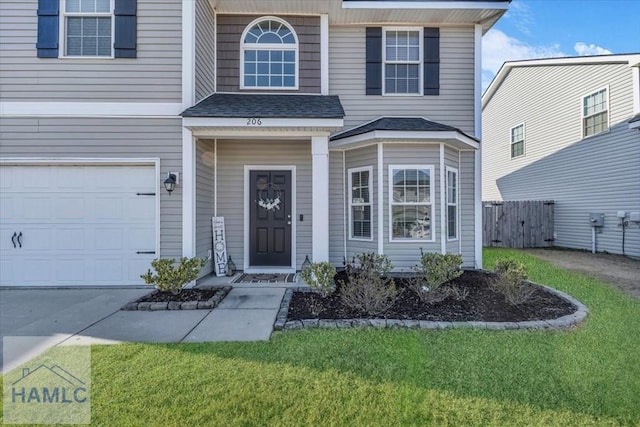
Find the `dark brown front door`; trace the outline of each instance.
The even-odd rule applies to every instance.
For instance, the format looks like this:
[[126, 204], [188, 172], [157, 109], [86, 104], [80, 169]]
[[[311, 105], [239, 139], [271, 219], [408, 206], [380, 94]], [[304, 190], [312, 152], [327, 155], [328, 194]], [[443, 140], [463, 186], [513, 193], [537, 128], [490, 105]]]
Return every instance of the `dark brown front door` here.
[[272, 171], [252, 170], [250, 174], [249, 202], [250, 206], [250, 266], [291, 266], [291, 229], [292, 225], [291, 210], [291, 171]]

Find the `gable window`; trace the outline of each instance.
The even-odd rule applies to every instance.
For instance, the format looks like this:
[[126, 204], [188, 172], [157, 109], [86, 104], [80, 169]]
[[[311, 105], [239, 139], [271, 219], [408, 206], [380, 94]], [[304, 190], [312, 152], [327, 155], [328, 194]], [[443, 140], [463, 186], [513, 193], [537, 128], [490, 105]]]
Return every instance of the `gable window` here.
[[431, 180], [433, 173], [433, 166], [389, 166], [390, 241], [434, 241], [432, 230], [432, 220], [433, 187]]
[[447, 240], [456, 240], [458, 236], [458, 172], [456, 168], [446, 167], [447, 207]]
[[372, 227], [371, 222], [372, 214], [371, 210], [372, 204], [371, 198], [372, 176], [372, 166], [368, 167], [349, 169], [349, 180], [348, 184], [350, 193], [349, 202], [350, 228], [350, 238], [355, 239], [372, 240]]
[[583, 97], [582, 104], [582, 121], [583, 137], [586, 137], [608, 131], [609, 127], [608, 122], [608, 89], [605, 88]]
[[510, 135], [511, 158], [519, 157], [524, 155], [525, 134], [524, 133], [524, 124], [521, 124], [510, 129]]
[[422, 38], [421, 29], [384, 29], [383, 71], [384, 75], [383, 77], [384, 85], [383, 94], [389, 94], [422, 95], [422, 51], [421, 42]]
[[64, 56], [77, 57], [112, 57], [113, 11], [112, 0], [63, 0], [62, 21], [64, 48]]
[[289, 24], [277, 17], [266, 17], [255, 21], [249, 24], [242, 35], [241, 48], [241, 80], [240, 85], [241, 89], [251, 88], [260, 89], [298, 89], [298, 40], [295, 32]]

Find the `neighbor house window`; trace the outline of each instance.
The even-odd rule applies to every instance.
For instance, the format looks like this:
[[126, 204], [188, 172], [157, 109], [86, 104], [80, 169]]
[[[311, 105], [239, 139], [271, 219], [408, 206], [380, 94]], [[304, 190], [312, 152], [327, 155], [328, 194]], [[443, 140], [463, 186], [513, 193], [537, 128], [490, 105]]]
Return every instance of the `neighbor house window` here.
[[61, 26], [64, 30], [64, 56], [90, 57], [112, 57], [113, 11], [112, 0], [64, 0], [61, 17], [63, 21]]
[[458, 238], [458, 172], [456, 168], [447, 167], [446, 170], [447, 216], [447, 236], [448, 240], [454, 240]]
[[515, 127], [511, 128], [510, 134], [511, 146], [511, 158], [522, 156], [524, 155], [525, 136], [524, 129], [524, 123]]
[[384, 94], [405, 94], [420, 95], [422, 92], [422, 50], [421, 46], [422, 36], [422, 29], [384, 29], [384, 51], [383, 58], [384, 64], [383, 68], [384, 72]]
[[395, 241], [433, 240], [432, 225], [432, 219], [433, 187], [432, 182], [433, 166], [389, 166], [390, 228], [390, 240]]
[[609, 130], [608, 119], [608, 92], [607, 87], [598, 91], [583, 97], [582, 106], [582, 119], [583, 137], [586, 137], [607, 131]]
[[241, 88], [272, 89], [298, 89], [298, 41], [294, 30], [283, 20], [273, 17], [268, 17], [257, 20], [248, 25], [243, 34], [241, 45]]
[[349, 180], [348, 184], [350, 193], [349, 202], [350, 226], [350, 239], [361, 239], [372, 240], [372, 228], [371, 224], [372, 214], [371, 210], [372, 204], [371, 198], [372, 176], [372, 167], [368, 167], [351, 169], [348, 170]]

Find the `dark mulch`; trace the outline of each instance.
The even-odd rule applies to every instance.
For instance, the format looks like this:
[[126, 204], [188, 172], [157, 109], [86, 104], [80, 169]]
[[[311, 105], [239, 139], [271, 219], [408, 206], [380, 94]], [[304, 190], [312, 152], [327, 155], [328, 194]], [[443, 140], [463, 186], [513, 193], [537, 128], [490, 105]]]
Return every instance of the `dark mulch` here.
[[[395, 279], [399, 294], [392, 308], [382, 316], [371, 316], [351, 310], [343, 305], [337, 292], [333, 295], [323, 299], [319, 294], [311, 292], [295, 292], [289, 306], [287, 320], [316, 319], [385, 318], [389, 319], [441, 321], [475, 321], [508, 322], [542, 320], [554, 319], [575, 312], [575, 307], [570, 303], [538, 286], [528, 302], [517, 306], [512, 306], [505, 301], [504, 296], [491, 290], [489, 285], [495, 276], [491, 273], [480, 271], [465, 271], [460, 277], [451, 282], [459, 288], [468, 290], [469, 294], [465, 300], [459, 301], [450, 297], [443, 301], [431, 304], [422, 303], [413, 291], [405, 287], [404, 279], [400, 278]], [[319, 316], [311, 313], [310, 306], [314, 304], [322, 304], [323, 309]], [[341, 278], [343, 273], [337, 273], [336, 282]]]
[[177, 302], [200, 301], [207, 301], [213, 297], [216, 293], [221, 292], [221, 289], [183, 289], [177, 295], [170, 292], [155, 291], [135, 301], [138, 302]]

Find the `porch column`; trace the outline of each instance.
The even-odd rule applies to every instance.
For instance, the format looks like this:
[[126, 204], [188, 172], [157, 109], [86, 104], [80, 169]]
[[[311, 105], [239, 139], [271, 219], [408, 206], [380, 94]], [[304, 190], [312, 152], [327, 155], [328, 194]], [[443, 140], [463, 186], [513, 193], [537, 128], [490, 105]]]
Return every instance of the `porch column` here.
[[183, 127], [182, 134], [182, 178], [181, 182], [182, 188], [182, 257], [192, 257], [196, 255], [195, 252], [195, 139], [189, 129]]
[[316, 262], [329, 261], [329, 176], [328, 153], [328, 136], [314, 136], [311, 138], [312, 164], [312, 261]]

